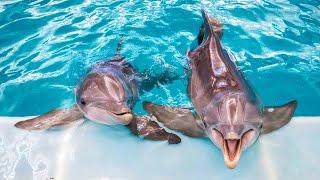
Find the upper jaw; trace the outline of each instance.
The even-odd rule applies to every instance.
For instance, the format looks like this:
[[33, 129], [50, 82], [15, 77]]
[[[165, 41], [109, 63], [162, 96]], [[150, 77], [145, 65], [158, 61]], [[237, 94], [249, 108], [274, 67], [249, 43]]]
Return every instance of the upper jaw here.
[[237, 135], [234, 133], [229, 133], [225, 139], [221, 132], [215, 129], [212, 129], [212, 130], [209, 136], [216, 145], [221, 148], [226, 166], [231, 169], [234, 169], [236, 166], [240, 158], [242, 145], [242, 138]]
[[[105, 112], [118, 121], [119, 121], [120, 124], [128, 125], [131, 121], [133, 119], [133, 115], [131, 109], [127, 107], [118, 107], [119, 111], [105, 110], [108, 108], [104, 107], [99, 107], [103, 109], [104, 109]], [[96, 106], [96, 103], [98, 103], [102, 101], [98, 101], [89, 105], [92, 106]]]
[[103, 108], [97, 107], [93, 105], [89, 104], [83, 108], [80, 107], [79, 109], [83, 112], [88, 119], [92, 120], [106, 124], [112, 125], [117, 124], [127, 125], [132, 121], [133, 117], [133, 115], [131, 109], [127, 108], [122, 108], [119, 112], [115, 112], [109, 111]]
[[239, 139], [224, 139], [223, 141], [223, 145], [222, 149], [225, 163], [228, 168], [233, 169], [237, 166], [238, 163], [240, 158], [241, 152], [242, 141], [241, 138]]

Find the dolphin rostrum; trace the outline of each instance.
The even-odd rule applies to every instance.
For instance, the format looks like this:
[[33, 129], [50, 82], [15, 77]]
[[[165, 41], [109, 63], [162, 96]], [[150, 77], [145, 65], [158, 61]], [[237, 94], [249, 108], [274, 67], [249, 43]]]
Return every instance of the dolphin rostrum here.
[[250, 146], [256, 141], [260, 134], [265, 134], [280, 128], [288, 123], [292, 117], [297, 104], [295, 100], [281, 106], [267, 107], [262, 106], [257, 95], [246, 81], [244, 76], [239, 70], [226, 51], [222, 47], [220, 41], [222, 34], [222, 25], [215, 19], [209, 16], [202, 9], [202, 14], [204, 21], [199, 31], [197, 46], [187, 53], [191, 73], [188, 83], [188, 93], [194, 108], [194, 112], [187, 108], [171, 107], [158, 105], [148, 102], [144, 102], [144, 109], [153, 115], [168, 128], [182, 132], [189, 136], [195, 137], [208, 136], [214, 144], [220, 148], [223, 153], [225, 163], [230, 169], [235, 168], [240, 158], [241, 152]]
[[[116, 56], [109, 60], [100, 62], [94, 65], [90, 71], [86, 76], [79, 84], [75, 91], [76, 99], [76, 104], [69, 108], [63, 109], [57, 109], [35, 118], [16, 123], [15, 126], [22, 129], [31, 130], [36, 130], [47, 129], [56, 126], [68, 124], [84, 117], [90, 120], [109, 125], [119, 124], [126, 125], [134, 134], [142, 136], [147, 139], [156, 140], [166, 140], [171, 144], [175, 144], [180, 143], [180, 139], [177, 135], [167, 132], [148, 116], [137, 116], [131, 111], [138, 94], [138, 86], [141, 79], [135, 72], [133, 67], [120, 54], [121, 40], [119, 40]], [[166, 82], [170, 79], [157, 79], [157, 77], [152, 79], [159, 82]], [[149, 86], [152, 80], [149, 79], [145, 79], [145, 84]]]

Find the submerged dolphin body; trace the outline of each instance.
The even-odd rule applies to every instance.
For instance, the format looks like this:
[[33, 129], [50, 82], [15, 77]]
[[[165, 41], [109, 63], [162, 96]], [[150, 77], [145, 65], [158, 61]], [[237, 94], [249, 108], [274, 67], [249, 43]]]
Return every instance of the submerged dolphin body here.
[[257, 95], [245, 80], [245, 78], [230, 58], [229, 54], [222, 48], [220, 41], [222, 34], [222, 27], [219, 22], [202, 11], [204, 21], [199, 33], [197, 47], [187, 53], [191, 71], [188, 84], [188, 93], [196, 112], [194, 114], [190, 109], [157, 105], [149, 102], [144, 102], [144, 108], [166, 126], [169, 128], [182, 132], [187, 135], [195, 137], [208, 136], [214, 144], [222, 150], [225, 163], [229, 168], [235, 168], [240, 158], [240, 153], [256, 141], [260, 134], [268, 133], [281, 127], [287, 124], [293, 115], [297, 102], [293, 101], [281, 106], [273, 107], [263, 107], [261, 104]]
[[[57, 109], [35, 118], [16, 123], [15, 126], [22, 129], [35, 130], [47, 129], [52, 127], [71, 123], [85, 117], [90, 120], [109, 125], [120, 124], [127, 125], [134, 134], [139, 135], [152, 140], [167, 140], [171, 144], [175, 144], [180, 142], [180, 139], [177, 135], [167, 132], [148, 116], [137, 116], [131, 111], [138, 93], [138, 88], [137, 88], [139, 79], [132, 66], [120, 54], [121, 41], [119, 41], [116, 56], [110, 60], [101, 62], [94, 65], [90, 71], [76, 89], [76, 105], [66, 109]], [[152, 80], [166, 82], [170, 79], [159, 79], [156, 77]], [[145, 84], [150, 85], [150, 77], [149, 80], [145, 80]]]

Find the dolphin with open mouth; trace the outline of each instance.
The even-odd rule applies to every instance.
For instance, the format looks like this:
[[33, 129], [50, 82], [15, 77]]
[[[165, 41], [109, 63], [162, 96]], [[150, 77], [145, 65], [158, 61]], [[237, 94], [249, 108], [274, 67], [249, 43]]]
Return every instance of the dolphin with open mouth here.
[[202, 14], [204, 21], [200, 29], [195, 48], [188, 51], [187, 56], [189, 60], [189, 66], [191, 71], [188, 83], [188, 93], [195, 110], [188, 108], [171, 107], [159, 105], [148, 102], [144, 102], [144, 109], [153, 115], [168, 128], [179, 131], [189, 136], [196, 137], [208, 136], [214, 144], [220, 148], [223, 153], [224, 160], [227, 167], [232, 169], [236, 167], [240, 158], [241, 152], [250, 146], [256, 141], [260, 134], [265, 134], [280, 128], [288, 123], [292, 117], [297, 104], [295, 100], [281, 106], [268, 107], [262, 106], [257, 95], [247, 82], [244, 76], [239, 70], [236, 65], [231, 59], [229, 54], [222, 47], [220, 41], [222, 34], [222, 25], [215, 19], [208, 16], [203, 9]]
[[[120, 55], [121, 39], [118, 44], [116, 56], [109, 60], [100, 62], [94, 65], [84, 79], [79, 84], [75, 91], [76, 100], [76, 104], [70, 108], [53, 110], [41, 116], [16, 123], [15, 127], [28, 130], [40, 130], [71, 123], [85, 117], [90, 120], [100, 123], [110, 125], [120, 124], [125, 125], [135, 134], [151, 140], [167, 140], [171, 144], [175, 144], [180, 143], [180, 139], [177, 135], [167, 132], [148, 116], [137, 116], [131, 111], [138, 94], [138, 85], [146, 85], [149, 89], [153, 81], [154, 82], [169, 82], [177, 77], [163, 76], [152, 77], [148, 79], [142, 79], [134, 70], [131, 64], [128, 63], [125, 58]], [[141, 84], [141, 78], [143, 82]]]

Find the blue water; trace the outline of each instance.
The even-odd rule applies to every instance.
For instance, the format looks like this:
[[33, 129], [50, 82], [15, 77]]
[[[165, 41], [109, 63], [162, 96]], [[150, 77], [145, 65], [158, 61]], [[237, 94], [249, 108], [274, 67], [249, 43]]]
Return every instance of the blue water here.
[[191, 105], [186, 92], [187, 77], [183, 68], [187, 66], [185, 54], [191, 42], [195, 39], [202, 21], [200, 9], [205, 8], [209, 14], [218, 18], [224, 25], [223, 45], [232, 53], [242, 71], [257, 91], [265, 105], [279, 105], [293, 99], [298, 100], [299, 104], [295, 115], [320, 115], [320, 1], [302, 0], [281, 0], [274, 2], [260, 0], [256, 1], [184, 1], [173, 0], [161, 1], [77, 0], [62, 1], [54, 0], [5, 0], [0, 2], [0, 116], [14, 116], [37, 115], [58, 107], [67, 107], [74, 103], [73, 88], [85, 73], [89, 67], [99, 60], [113, 56], [120, 34], [125, 36], [122, 53], [140, 72], [148, 70], [157, 75], [169, 68], [177, 73], [180, 78], [169, 84], [160, 84], [150, 91], [142, 94], [135, 107], [137, 113], [144, 113], [141, 107], [142, 99], [164, 104], [187, 106]]

